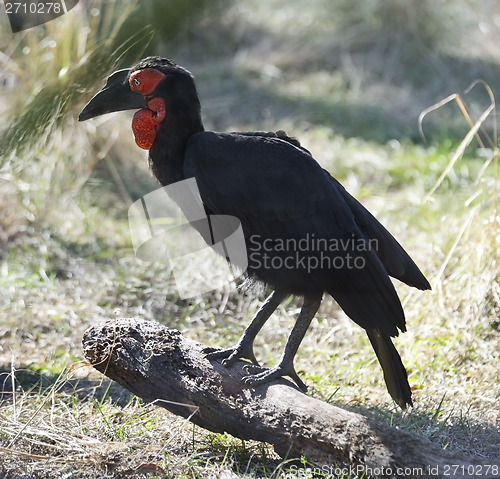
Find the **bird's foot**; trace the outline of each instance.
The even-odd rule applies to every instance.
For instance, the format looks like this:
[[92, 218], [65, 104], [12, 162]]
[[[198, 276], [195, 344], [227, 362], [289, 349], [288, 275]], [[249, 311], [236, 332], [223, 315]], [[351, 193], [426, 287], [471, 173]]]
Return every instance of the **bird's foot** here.
[[238, 359], [245, 358], [250, 360], [254, 365], [258, 366], [258, 362], [254, 354], [253, 350], [253, 346], [251, 343], [249, 346], [245, 347], [238, 345], [232, 348], [222, 349], [210, 347], [204, 348], [202, 351], [207, 359], [212, 360], [219, 359], [223, 359], [222, 364], [225, 367], [229, 367], [233, 365]]
[[289, 366], [280, 364], [272, 368], [267, 368], [255, 365], [249, 365], [244, 367], [244, 372], [248, 375], [243, 378], [243, 382], [247, 385], [252, 386], [260, 385], [281, 377], [288, 376], [292, 379], [303, 392], [307, 392], [307, 386], [300, 378], [292, 365]]

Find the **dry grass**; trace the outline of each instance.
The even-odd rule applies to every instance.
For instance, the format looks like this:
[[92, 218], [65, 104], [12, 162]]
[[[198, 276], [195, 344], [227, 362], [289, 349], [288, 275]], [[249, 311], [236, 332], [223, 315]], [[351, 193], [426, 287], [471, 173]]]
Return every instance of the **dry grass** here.
[[14, 403], [3, 407], [1, 433], [10, 437], [0, 449], [3, 455], [2, 472], [10, 477], [67, 477], [73, 473], [82, 478], [107, 477], [216, 477], [228, 464], [224, 465], [224, 456], [246, 446], [248, 454], [253, 450], [263, 450], [263, 446], [255, 444], [242, 445], [239, 441], [220, 435], [207, 436], [205, 432], [153, 405], [142, 406], [137, 399], [129, 398], [121, 407], [104, 398], [111, 385], [94, 380], [77, 381], [74, 377], [79, 375], [87, 377], [89, 372], [80, 366], [79, 372], [62, 373], [53, 385], [45, 390], [44, 394], [34, 391], [18, 394]]
[[[397, 346], [407, 367], [416, 407], [403, 414], [396, 409], [386, 392], [379, 367], [363, 331], [350, 321], [331, 300], [325, 300], [297, 355], [297, 366], [313, 395], [423, 435], [447, 447], [499, 460], [500, 427], [500, 322], [499, 191], [498, 152], [494, 144], [478, 151], [474, 142], [440, 180], [458, 146], [445, 140], [430, 146], [416, 146], [406, 141], [371, 142], [371, 128], [391, 137], [395, 121], [379, 124], [380, 115], [365, 107], [376, 102], [388, 106], [400, 103], [406, 122], [414, 122], [427, 103], [406, 82], [395, 88], [389, 75], [381, 76], [362, 61], [365, 35], [351, 26], [336, 36], [328, 33], [336, 18], [318, 20], [317, 11], [325, 5], [318, 0], [297, 15], [298, 2], [271, 1], [277, 15], [269, 16], [267, 3], [237, 2], [216, 18], [201, 19], [204, 27], [181, 45], [167, 48], [197, 74], [208, 126], [228, 130], [244, 128], [282, 128], [299, 137], [304, 145], [395, 234], [432, 282], [433, 292], [419, 292], [397, 284], [407, 314], [408, 332], [397, 338]], [[111, 319], [114, 313], [158, 320], [212, 346], [234, 343], [263, 298], [236, 292], [234, 285], [188, 301], [179, 301], [170, 271], [164, 264], [141, 264], [133, 256], [125, 213], [130, 201], [154, 189], [143, 156], [134, 146], [125, 113], [80, 125], [70, 116], [43, 135], [25, 155], [12, 150], [0, 170], [0, 223], [0, 402], [0, 476], [21, 478], [54, 477], [100, 478], [105, 477], [285, 477], [288, 469], [265, 444], [246, 443], [227, 436], [208, 433], [153, 405], [145, 405], [83, 364], [80, 341], [84, 330], [96, 321]], [[256, 340], [258, 356], [270, 365], [279, 357], [300, 305], [294, 298], [274, 315]], [[230, 30], [231, 40], [213, 51], [210, 65], [200, 44], [222, 45], [215, 32], [226, 38]], [[22, 104], [26, 96], [15, 97], [10, 86], [0, 108], [7, 112], [9, 94], [14, 106]], [[352, 120], [359, 138], [346, 138], [340, 126]], [[74, 90], [63, 111], [77, 112], [78, 91]], [[430, 113], [423, 127], [442, 121], [442, 110]], [[52, 50], [49, 64], [63, 69], [62, 57]], [[431, 90], [444, 96], [453, 91], [431, 81]], [[32, 94], [34, 84], [24, 79], [16, 85]], [[449, 110], [468, 129], [459, 109]], [[347, 42], [344, 50], [337, 49], [340, 40]], [[292, 32], [289, 18], [297, 18]], [[471, 113], [473, 125], [480, 113]]]
[[[39, 231], [10, 252], [5, 261], [9, 273], [0, 280], [4, 294], [1, 311], [4, 404], [0, 418], [0, 435], [6, 461], [3, 469], [24, 478], [44, 470], [45, 477], [62, 477], [71, 470], [81, 477], [141, 477], [147, 474], [160, 477], [216, 477], [225, 467], [255, 477], [280, 477], [279, 462], [264, 445], [241, 443], [230, 438], [206, 433], [153, 406], [144, 406], [117, 388], [105, 393], [108, 384], [81, 363], [80, 339], [85, 328], [96, 321], [109, 319], [117, 308], [124, 314], [159, 320], [211, 345], [233, 343], [258, 306], [258, 298], [241, 296], [228, 289], [188, 302], [178, 302], [171, 276], [163, 264], [149, 266], [136, 262], [124, 237], [126, 230], [119, 219], [113, 221], [97, 213], [83, 231], [72, 213], [67, 211], [44, 237]], [[399, 161], [442, 161], [434, 151], [410, 147], [372, 148], [319, 134], [316, 140], [306, 137], [306, 144], [313, 149], [342, 144], [353, 173], [348, 183], [363, 186], [360, 195], [411, 252], [433, 284], [434, 292], [417, 292], [398, 285], [408, 318], [408, 331], [396, 341], [408, 370], [417, 406], [403, 416], [389, 400], [377, 363], [362, 331], [344, 316], [332, 300], [325, 301], [299, 352], [296, 363], [315, 396], [392, 423], [428, 437], [446, 447], [495, 458], [499, 447], [498, 329], [500, 305], [496, 190], [499, 186], [493, 163], [483, 174], [483, 181], [476, 185], [473, 170], [465, 175], [458, 164], [456, 179], [437, 190], [431, 203], [420, 202], [439, 174], [392, 191], [387, 172], [387, 194], [372, 196], [361, 174], [373, 162], [397, 171]], [[259, 357], [270, 364], [278, 358], [300, 303], [294, 300], [270, 320], [256, 342]], [[481, 165], [472, 158], [466, 160], [477, 172]], [[9, 394], [15, 377], [16, 396]], [[67, 235], [56, 235], [62, 227]]]

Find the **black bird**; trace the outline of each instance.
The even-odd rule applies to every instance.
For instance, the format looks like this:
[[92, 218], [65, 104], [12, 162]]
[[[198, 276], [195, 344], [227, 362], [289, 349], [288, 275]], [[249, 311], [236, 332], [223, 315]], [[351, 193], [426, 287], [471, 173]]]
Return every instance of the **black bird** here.
[[[390, 338], [406, 330], [403, 309], [389, 276], [422, 290], [430, 289], [430, 285], [411, 258], [389, 232], [321, 166], [298, 141], [281, 131], [276, 133], [254, 132], [218, 133], [203, 130], [201, 108], [193, 76], [188, 70], [165, 58], [147, 57], [132, 68], [115, 72], [108, 79], [105, 87], [90, 100], [79, 116], [80, 121], [118, 110], [137, 109], [132, 125], [137, 145], [149, 151], [149, 162], [153, 173], [163, 186], [195, 177], [207, 215], [232, 215], [241, 221], [247, 248], [249, 277], [264, 283], [273, 290], [235, 346], [224, 350], [209, 348], [205, 355], [210, 359], [224, 358], [223, 364], [229, 366], [240, 358], [249, 358], [254, 364], [248, 366], [244, 383], [254, 386], [288, 374], [304, 391], [306, 387], [295, 371], [293, 361], [300, 344], [320, 305], [324, 292], [329, 293], [352, 320], [365, 329], [383, 370], [388, 392], [402, 409], [413, 404], [405, 368]], [[253, 341], [266, 321], [284, 299], [291, 294], [303, 296], [304, 302], [278, 365], [272, 368], [258, 366], [253, 350]]]

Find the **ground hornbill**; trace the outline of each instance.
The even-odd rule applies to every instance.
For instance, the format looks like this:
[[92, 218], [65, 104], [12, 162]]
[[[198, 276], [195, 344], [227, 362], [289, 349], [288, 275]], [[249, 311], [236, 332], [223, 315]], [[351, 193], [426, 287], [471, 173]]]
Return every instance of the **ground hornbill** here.
[[[195, 177], [205, 209], [210, 215], [232, 215], [241, 221], [248, 253], [248, 276], [267, 285], [273, 290], [235, 346], [224, 350], [210, 348], [204, 352], [209, 359], [224, 359], [223, 364], [229, 366], [239, 358], [251, 359], [244, 382], [249, 385], [258, 385], [278, 377], [289, 376], [305, 391], [306, 387], [295, 371], [292, 361], [326, 291], [332, 296], [352, 320], [365, 329], [383, 370], [388, 392], [402, 409], [413, 403], [406, 371], [390, 337], [406, 329], [403, 309], [389, 275], [421, 290], [430, 289], [429, 283], [409, 256], [388, 231], [326, 171], [320, 167], [308, 151], [282, 131], [274, 133], [257, 132], [219, 133], [205, 131], [202, 123], [200, 104], [193, 77], [190, 72], [170, 60], [158, 57], [148, 57], [132, 68], [113, 72], [102, 90], [91, 99], [79, 116], [80, 121], [118, 110], [137, 109], [132, 126], [138, 146], [149, 151], [149, 160], [152, 171], [163, 186]], [[303, 296], [304, 302], [278, 365], [270, 369], [258, 365], [253, 350], [254, 339], [266, 321], [284, 299], [291, 294]]]

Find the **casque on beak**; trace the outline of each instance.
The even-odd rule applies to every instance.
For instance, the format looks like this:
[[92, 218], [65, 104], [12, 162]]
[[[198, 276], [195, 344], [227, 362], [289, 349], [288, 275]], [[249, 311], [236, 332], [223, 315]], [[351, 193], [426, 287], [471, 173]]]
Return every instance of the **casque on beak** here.
[[108, 113], [132, 109], [139, 109], [147, 107], [147, 103], [142, 94], [131, 90], [128, 81], [130, 69], [122, 69], [111, 74], [107, 80], [106, 85], [95, 95], [91, 99], [83, 109], [78, 118], [79, 121], [83, 121]]

